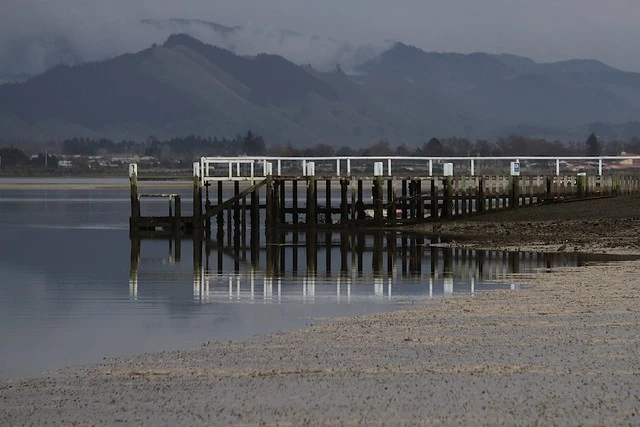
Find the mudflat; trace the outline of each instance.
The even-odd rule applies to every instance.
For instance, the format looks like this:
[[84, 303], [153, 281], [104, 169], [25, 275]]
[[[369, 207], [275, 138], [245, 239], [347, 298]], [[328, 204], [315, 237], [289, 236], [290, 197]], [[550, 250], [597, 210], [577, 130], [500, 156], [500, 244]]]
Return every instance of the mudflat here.
[[439, 233], [453, 240], [455, 246], [492, 248], [512, 250], [586, 252], [597, 253], [640, 254], [640, 195], [625, 195], [582, 201], [566, 202], [480, 214], [461, 220], [441, 221], [418, 227], [421, 231]]
[[[473, 295], [428, 302], [394, 312], [337, 320], [241, 342], [204, 343], [199, 349], [117, 358], [101, 365], [64, 370], [42, 378], [0, 381], [0, 425], [41, 424], [177, 424], [188, 425], [325, 424], [555, 425], [640, 425], [640, 336], [637, 332], [640, 321], [640, 260], [563, 269], [555, 272], [512, 277], [524, 289], [477, 292]], [[561, 242], [569, 246], [585, 233], [583, 221], [604, 221], [606, 225], [590, 228], [592, 235], [584, 237], [583, 248], [637, 251], [637, 241], [625, 240], [626, 248], [608, 239], [616, 222], [635, 234], [638, 197], [625, 196], [613, 199], [548, 206], [480, 216], [461, 222], [442, 223], [442, 230], [457, 227], [462, 236], [474, 227], [486, 233], [490, 224], [522, 232], [519, 242], [537, 241], [551, 248]], [[510, 244], [511, 233], [486, 243], [489, 233], [463, 244], [495, 247]], [[530, 221], [542, 232], [549, 226], [568, 233], [561, 236], [529, 234]], [[587, 215], [589, 209], [600, 212], [609, 207], [612, 218]]]

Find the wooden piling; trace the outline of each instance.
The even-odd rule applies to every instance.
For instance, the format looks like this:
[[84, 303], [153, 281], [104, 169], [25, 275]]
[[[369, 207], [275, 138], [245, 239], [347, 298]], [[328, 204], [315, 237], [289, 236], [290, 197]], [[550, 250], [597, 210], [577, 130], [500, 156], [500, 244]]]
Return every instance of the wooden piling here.
[[373, 192], [374, 202], [374, 221], [377, 226], [382, 226], [384, 222], [383, 211], [383, 180], [382, 176], [376, 176], [374, 180]]
[[270, 175], [266, 177], [266, 193], [265, 216], [265, 227], [269, 230], [273, 228], [275, 222], [273, 216], [274, 216], [273, 203], [273, 195], [274, 191], [273, 186], [273, 179]]
[[439, 202], [438, 191], [437, 192], [436, 181], [434, 177], [429, 178], [430, 184], [430, 215], [431, 219], [438, 219], [439, 215], [438, 210], [439, 212], [439, 205], [438, 207]]
[[331, 193], [331, 184], [332, 180], [330, 179], [326, 179], [325, 186], [325, 224], [332, 224], [332, 215], [331, 210], [332, 212]]
[[[202, 237], [202, 231], [204, 224], [202, 216], [202, 190], [200, 177], [199, 173], [194, 173], [193, 180], [193, 220], [192, 222], [194, 235]], [[195, 165], [200, 166], [197, 162]]]
[[292, 222], [295, 226], [299, 223], [298, 200], [298, 183], [297, 179], [294, 178], [292, 181]]
[[[224, 213], [221, 209], [216, 218], [217, 222], [217, 240], [222, 241], [224, 234]], [[223, 182], [219, 180], [217, 188], [217, 202], [219, 206], [223, 204]]]
[[347, 194], [349, 181], [346, 179], [342, 178], [340, 179], [341, 193], [341, 203], [340, 207], [341, 213], [341, 225], [346, 225], [348, 221], [348, 215], [349, 215]]
[[484, 177], [479, 177], [478, 182], [477, 200], [476, 205], [476, 212], [481, 213], [485, 211], [485, 190], [484, 186], [485, 182]]
[[314, 176], [307, 176], [307, 198], [306, 202], [307, 206], [307, 210], [306, 214], [308, 226], [313, 226], [317, 225], [317, 207], [316, 180]]
[[[233, 208], [234, 234], [240, 234], [240, 202], [239, 200], [234, 203]], [[238, 196], [240, 192], [239, 187], [239, 181], [234, 181], [234, 197]], [[228, 226], [231, 227], [231, 225]]]
[[130, 225], [130, 234], [137, 233], [139, 230], [139, 225], [141, 214], [140, 200], [138, 192], [137, 175], [138, 175], [137, 166], [136, 164], [129, 164], [130, 190], [130, 205], [131, 210]]
[[408, 180], [404, 179], [401, 181], [401, 185], [402, 211], [402, 219], [405, 220], [408, 218], [408, 213], [407, 192], [407, 181]]
[[278, 202], [279, 216], [279, 224], [286, 224], [286, 191], [285, 180], [280, 179], [278, 184], [279, 186], [279, 198]]
[[173, 232], [176, 239], [180, 239], [182, 221], [181, 220], [181, 202], [180, 195], [175, 195], [174, 200], [175, 208], [175, 212], [173, 228]]
[[396, 203], [395, 196], [394, 192], [393, 179], [387, 179], [387, 224], [396, 224]]
[[442, 214], [443, 218], [451, 218], [452, 216], [453, 199], [452, 198], [452, 177], [448, 176], [443, 178], [443, 201]]
[[509, 180], [509, 208], [514, 209], [518, 208], [520, 203], [519, 204], [520, 188], [520, 176], [511, 176]]
[[411, 215], [412, 221], [418, 219], [418, 179], [412, 179], [410, 185], [410, 189], [411, 201], [410, 205]]
[[424, 219], [425, 200], [424, 200], [422, 192], [422, 179], [418, 179], [417, 181], [416, 179], [416, 188], [417, 216], [418, 220], [423, 221]]

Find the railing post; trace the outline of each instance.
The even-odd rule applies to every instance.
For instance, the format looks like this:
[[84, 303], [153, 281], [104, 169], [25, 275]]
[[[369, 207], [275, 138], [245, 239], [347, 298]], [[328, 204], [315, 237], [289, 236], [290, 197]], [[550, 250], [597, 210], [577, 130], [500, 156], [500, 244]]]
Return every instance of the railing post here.
[[351, 159], [349, 158], [347, 158], [347, 175], [350, 176], [351, 176]]
[[603, 170], [603, 160], [601, 157], [598, 161], [598, 175], [601, 176], [602, 176]]
[[340, 176], [340, 159], [338, 159], [340, 158], [336, 159], [336, 175], [339, 176]]
[[391, 176], [392, 176], [392, 169], [391, 164], [392, 162], [390, 157], [388, 160], [388, 174], [386, 175]]
[[474, 159], [471, 159], [470, 162], [470, 175], [473, 176], [475, 175], [475, 163]]
[[559, 176], [560, 174], [560, 159], [556, 159], [556, 176]]
[[277, 162], [277, 168], [278, 176], [281, 176], [282, 174], [281, 163], [281, 159], [278, 159]]
[[429, 176], [433, 176], [433, 160], [431, 159], [429, 159]]

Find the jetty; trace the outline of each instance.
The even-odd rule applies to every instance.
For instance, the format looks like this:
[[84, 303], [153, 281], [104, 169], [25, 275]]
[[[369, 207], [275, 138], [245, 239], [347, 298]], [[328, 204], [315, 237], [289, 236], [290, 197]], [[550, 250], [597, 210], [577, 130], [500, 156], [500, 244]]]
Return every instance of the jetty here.
[[[246, 241], [247, 236], [258, 238], [263, 230], [267, 236], [278, 230], [356, 229], [401, 227], [439, 220], [451, 220], [498, 210], [523, 208], [542, 204], [572, 201], [634, 193], [640, 191], [640, 156], [572, 157], [449, 157], [445, 158], [368, 156], [362, 157], [203, 157], [193, 164], [191, 210], [186, 213], [179, 193], [146, 193], [141, 191], [137, 164], [130, 164], [129, 169], [131, 201], [130, 234], [137, 237], [164, 237], [179, 238], [187, 236], [210, 239], [214, 232], [218, 241], [226, 239], [239, 245]], [[142, 215], [143, 200], [162, 198], [168, 200], [168, 212], [164, 215]]]

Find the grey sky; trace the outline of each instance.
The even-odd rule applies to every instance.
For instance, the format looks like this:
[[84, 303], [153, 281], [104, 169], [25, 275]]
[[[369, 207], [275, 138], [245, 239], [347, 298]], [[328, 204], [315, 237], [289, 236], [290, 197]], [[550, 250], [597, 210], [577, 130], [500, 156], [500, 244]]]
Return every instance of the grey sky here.
[[328, 0], [317, 1], [301, 0], [156, 0], [1, 0], [4, 4], [0, 18], [0, 52], [14, 41], [38, 32], [63, 34], [72, 40], [78, 49], [95, 54], [114, 54], [140, 49], [155, 41], [156, 34], [133, 25], [142, 18], [195, 18], [214, 21], [226, 25], [245, 25], [288, 29], [349, 40], [358, 43], [375, 43], [390, 39], [412, 44], [429, 51], [512, 53], [531, 57], [537, 61], [554, 61], [575, 58], [595, 58], [629, 71], [640, 71], [640, 55], [635, 54], [640, 36], [640, 0]]

